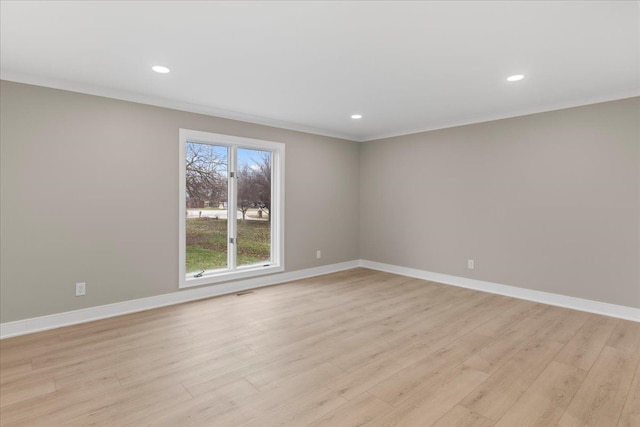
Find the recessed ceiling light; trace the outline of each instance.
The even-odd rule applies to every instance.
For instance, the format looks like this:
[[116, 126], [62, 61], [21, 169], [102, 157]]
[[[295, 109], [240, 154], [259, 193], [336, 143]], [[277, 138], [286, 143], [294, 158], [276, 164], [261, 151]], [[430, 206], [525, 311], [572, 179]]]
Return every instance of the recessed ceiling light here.
[[350, 118], [355, 119], [361, 119], [363, 116], [360, 114], [354, 114], [350, 116], [352, 117]]
[[516, 75], [512, 75], [508, 77], [507, 76], [507, 81], [512, 82], [514, 82], [522, 80], [524, 77], [524, 75], [518, 74]]
[[152, 67], [152, 70], [158, 73], [165, 74], [170, 72], [170, 69], [164, 66], [157, 65]]

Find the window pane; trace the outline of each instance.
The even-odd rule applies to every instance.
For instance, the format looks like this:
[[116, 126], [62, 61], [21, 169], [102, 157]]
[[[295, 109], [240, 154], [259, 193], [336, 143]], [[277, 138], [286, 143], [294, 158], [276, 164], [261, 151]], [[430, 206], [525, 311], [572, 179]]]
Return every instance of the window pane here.
[[238, 148], [237, 153], [237, 201], [238, 213], [237, 236], [237, 266], [271, 262], [271, 223], [270, 219], [272, 215], [271, 196], [271, 176], [272, 154], [266, 151]]
[[216, 269], [227, 268], [227, 249], [228, 235], [227, 231], [228, 147], [189, 142], [186, 142], [186, 274]]

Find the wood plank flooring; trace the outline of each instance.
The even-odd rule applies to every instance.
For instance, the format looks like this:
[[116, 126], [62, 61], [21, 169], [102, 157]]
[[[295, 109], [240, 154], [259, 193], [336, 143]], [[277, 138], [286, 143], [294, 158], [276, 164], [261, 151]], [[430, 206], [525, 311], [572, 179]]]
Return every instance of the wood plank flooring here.
[[0, 341], [0, 422], [2, 426], [283, 426], [596, 426], [640, 426], [640, 324], [364, 269], [356, 269], [261, 289], [243, 296], [229, 295]]

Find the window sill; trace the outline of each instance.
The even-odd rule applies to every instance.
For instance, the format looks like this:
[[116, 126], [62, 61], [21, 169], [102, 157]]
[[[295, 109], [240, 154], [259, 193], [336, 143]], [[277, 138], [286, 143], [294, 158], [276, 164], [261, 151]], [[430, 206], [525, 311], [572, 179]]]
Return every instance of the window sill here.
[[261, 276], [285, 271], [283, 265], [270, 265], [266, 267], [260, 266], [243, 268], [233, 271], [228, 271], [211, 274], [196, 278], [182, 278], [179, 285], [179, 289], [208, 285], [212, 285], [218, 283]]

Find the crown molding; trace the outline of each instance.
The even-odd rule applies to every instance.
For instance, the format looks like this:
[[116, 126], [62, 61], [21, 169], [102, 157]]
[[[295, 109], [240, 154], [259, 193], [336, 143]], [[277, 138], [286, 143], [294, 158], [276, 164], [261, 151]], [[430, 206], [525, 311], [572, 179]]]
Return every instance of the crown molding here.
[[445, 121], [432, 125], [402, 130], [389, 131], [362, 137], [290, 122], [267, 118], [219, 108], [184, 102], [105, 87], [40, 76], [8, 70], [1, 70], [0, 79], [20, 83], [57, 89], [160, 107], [260, 125], [357, 142], [370, 142], [463, 126], [537, 114], [619, 100], [640, 96], [640, 89], [632, 89], [614, 94], [588, 97], [576, 101], [555, 103], [547, 105], [521, 109], [506, 113], [489, 114], [455, 120]]
[[200, 114], [282, 129], [346, 140], [353, 142], [361, 142], [355, 136], [295, 123], [262, 117], [224, 109], [179, 101], [101, 86], [68, 81], [66, 80], [15, 72], [8, 70], [1, 70], [0, 79], [13, 82], [45, 87], [137, 103], [159, 107]]
[[541, 106], [516, 110], [509, 113], [484, 115], [470, 118], [443, 122], [436, 125], [416, 128], [409, 130], [394, 131], [376, 134], [362, 138], [358, 142], [369, 142], [392, 138], [457, 127], [483, 123], [550, 112], [566, 109], [619, 100], [636, 97], [640, 96], [640, 89], [634, 89], [628, 91], [620, 92], [616, 94], [591, 97], [582, 99], [577, 101], [551, 104], [545, 106]]

